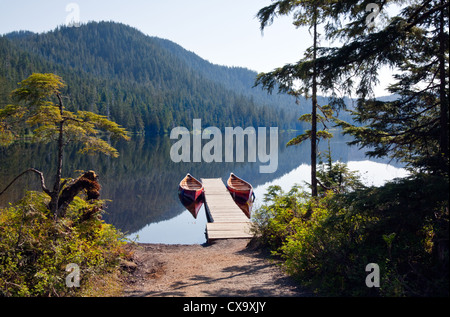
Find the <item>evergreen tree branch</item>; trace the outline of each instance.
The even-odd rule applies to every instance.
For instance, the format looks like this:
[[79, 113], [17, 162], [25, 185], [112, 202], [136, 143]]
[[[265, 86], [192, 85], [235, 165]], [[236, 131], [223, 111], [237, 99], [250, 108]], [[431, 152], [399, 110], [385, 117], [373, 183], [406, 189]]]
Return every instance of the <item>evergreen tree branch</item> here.
[[21, 177], [27, 173], [30, 172], [36, 173], [40, 178], [41, 186], [42, 190], [48, 195], [49, 195], [50, 197], [51, 193], [48, 189], [45, 184], [45, 180], [42, 172], [39, 171], [33, 168], [30, 168], [28, 169], [17, 176], [10, 182], [2, 192], [0, 192], [0, 196], [10, 188], [13, 184], [16, 181]]
[[[449, 7], [450, 6], [450, 2], [448, 2], [441, 5], [437, 6], [434, 7], [420, 16], [416, 18], [416, 16], [420, 13], [426, 5], [428, 3], [426, 3], [414, 13], [412, 17], [408, 20], [409, 24], [405, 27], [405, 31], [409, 31], [412, 28], [418, 24], [422, 22], [434, 13], [442, 10]], [[415, 20], [412, 20], [412, 18], [415, 18]]]

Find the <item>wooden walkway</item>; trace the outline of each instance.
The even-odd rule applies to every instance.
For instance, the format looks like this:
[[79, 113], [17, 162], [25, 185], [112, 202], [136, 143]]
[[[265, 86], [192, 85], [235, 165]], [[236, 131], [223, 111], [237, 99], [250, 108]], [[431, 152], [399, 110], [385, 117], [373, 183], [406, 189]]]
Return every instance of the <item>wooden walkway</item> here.
[[243, 212], [236, 204], [227, 189], [223, 182], [220, 178], [214, 179], [202, 179], [201, 180], [204, 186], [205, 194], [205, 209], [207, 213], [209, 223], [207, 223], [206, 233], [208, 241], [220, 239], [227, 239], [250, 238], [253, 236], [250, 232], [251, 222]]

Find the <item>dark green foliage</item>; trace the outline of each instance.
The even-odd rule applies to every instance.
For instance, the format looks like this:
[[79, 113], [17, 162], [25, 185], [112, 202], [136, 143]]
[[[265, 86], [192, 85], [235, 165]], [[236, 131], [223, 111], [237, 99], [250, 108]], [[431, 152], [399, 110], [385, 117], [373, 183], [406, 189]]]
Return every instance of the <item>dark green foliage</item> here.
[[[299, 279], [301, 283], [310, 287], [321, 295], [348, 296], [449, 296], [448, 281], [449, 260], [448, 245], [448, 183], [444, 178], [424, 175], [418, 175], [407, 179], [397, 180], [379, 188], [369, 188], [342, 195], [329, 194], [316, 202], [295, 188], [286, 194], [274, 187], [268, 190], [266, 205], [259, 211], [257, 221], [257, 231], [262, 242], [267, 245], [285, 260], [285, 268]], [[377, 263], [380, 268], [380, 288], [367, 288], [364, 280], [368, 274], [364, 269], [368, 263]], [[309, 217], [304, 217], [310, 209], [314, 210]]]
[[330, 222], [343, 223], [345, 217], [352, 215], [375, 219], [367, 224], [367, 228], [363, 229], [364, 236], [361, 244], [355, 250], [349, 245], [345, 248], [362, 260], [366, 260], [379, 264], [381, 269], [381, 283], [380, 294], [390, 296], [449, 296], [448, 281], [449, 260], [448, 245], [448, 188], [448, 182], [445, 178], [423, 175], [418, 175], [408, 179], [404, 179], [389, 183], [380, 188], [372, 188], [354, 193], [349, 195], [339, 202], [336, 208], [345, 208], [346, 213]]

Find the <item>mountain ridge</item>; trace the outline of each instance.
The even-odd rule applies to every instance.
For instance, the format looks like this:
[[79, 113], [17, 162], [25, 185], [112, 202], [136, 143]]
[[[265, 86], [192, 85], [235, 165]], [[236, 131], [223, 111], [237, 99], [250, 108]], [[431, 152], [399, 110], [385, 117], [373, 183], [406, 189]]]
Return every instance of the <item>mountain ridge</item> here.
[[34, 72], [55, 72], [62, 76], [68, 85], [66, 93], [72, 98], [67, 106], [73, 110], [91, 110], [107, 116], [129, 129], [138, 132], [146, 131], [155, 134], [166, 133], [174, 126], [191, 126], [193, 118], [200, 118], [206, 124], [222, 127], [229, 126], [278, 126], [282, 128], [298, 128], [295, 100], [289, 96], [271, 96], [259, 88], [252, 88], [256, 73], [248, 69], [215, 65], [186, 50], [174, 42], [146, 35], [134, 28], [123, 24], [112, 22], [91, 22], [77, 27], [59, 27], [52, 31], [38, 34], [27, 31], [13, 32], [0, 37], [0, 56], [4, 62], [0, 66], [0, 82], [7, 86], [0, 93], [0, 105], [10, 101], [6, 96], [6, 88], [15, 89], [14, 85]]

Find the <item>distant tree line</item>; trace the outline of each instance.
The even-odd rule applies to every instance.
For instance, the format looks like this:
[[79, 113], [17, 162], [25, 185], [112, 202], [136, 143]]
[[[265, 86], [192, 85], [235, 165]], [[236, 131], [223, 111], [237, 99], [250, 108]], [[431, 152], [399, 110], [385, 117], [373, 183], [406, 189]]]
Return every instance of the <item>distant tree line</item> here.
[[269, 97], [263, 92], [252, 89], [255, 73], [245, 69], [224, 67], [211, 64], [171, 42], [147, 36], [135, 29], [121, 24], [110, 22], [93, 22], [79, 27], [60, 27], [48, 33], [36, 34], [29, 32], [16, 32], [0, 37], [0, 105], [3, 106], [11, 102], [9, 92], [16, 87], [16, 83], [36, 72], [54, 73], [62, 76], [67, 84], [67, 89], [61, 93], [69, 99], [64, 101], [70, 111], [85, 110], [104, 115], [132, 131], [141, 133], [160, 134], [166, 133], [176, 126], [191, 126], [193, 118], [200, 118], [205, 125], [212, 125], [220, 127], [231, 126], [277, 126], [281, 128], [300, 128], [296, 115], [292, 115], [291, 110], [298, 106], [288, 97]]

